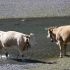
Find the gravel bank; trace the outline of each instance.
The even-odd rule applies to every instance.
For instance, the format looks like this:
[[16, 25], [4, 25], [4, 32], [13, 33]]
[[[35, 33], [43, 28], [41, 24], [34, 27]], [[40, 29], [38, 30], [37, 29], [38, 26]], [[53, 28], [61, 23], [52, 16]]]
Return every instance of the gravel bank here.
[[35, 68], [40, 66], [45, 64], [44, 63], [44, 62], [39, 61], [37, 60], [25, 59], [23, 61], [20, 59], [11, 58], [7, 59], [6, 58], [2, 58], [1, 60], [0, 58], [0, 70], [26, 70], [30, 68]]
[[0, 70], [27, 70], [29, 68], [34, 68], [42, 65], [43, 64], [39, 64], [35, 63], [37, 64], [30, 63], [30, 64], [21, 65], [15, 64], [5, 64], [1, 66], [0, 65]]
[[55, 16], [70, 16], [70, 0], [0, 0], [0, 18], [19, 18], [34, 17], [40, 17]]

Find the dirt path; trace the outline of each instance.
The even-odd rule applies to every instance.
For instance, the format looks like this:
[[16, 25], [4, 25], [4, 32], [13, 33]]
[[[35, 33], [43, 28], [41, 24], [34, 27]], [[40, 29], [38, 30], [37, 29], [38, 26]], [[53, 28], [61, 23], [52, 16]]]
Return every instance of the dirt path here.
[[[48, 61], [49, 63], [50, 61], [49, 65], [48, 63], [38, 67], [34, 68], [27, 69], [30, 70], [70, 70], [70, 57], [62, 57], [64, 58], [59, 58]], [[47, 62], [47, 61], [46, 60], [46, 62]]]

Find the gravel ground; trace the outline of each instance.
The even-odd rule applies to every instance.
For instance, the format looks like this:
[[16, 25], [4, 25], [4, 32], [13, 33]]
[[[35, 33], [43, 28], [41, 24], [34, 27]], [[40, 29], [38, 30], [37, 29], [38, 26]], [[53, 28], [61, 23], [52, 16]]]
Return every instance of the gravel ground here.
[[0, 58], [0, 70], [26, 70], [30, 68], [35, 68], [45, 64], [45, 62], [39, 61], [37, 60], [25, 59], [22, 61], [22, 59], [11, 58], [7, 59], [6, 58], [2, 58], [1, 60]]
[[24, 65], [26, 64], [23, 65], [13, 64], [5, 64], [1, 66], [0, 67], [1, 70], [27, 70], [29, 68], [34, 68], [40, 66], [42, 64], [36, 64], [38, 63], [34, 64], [33, 63], [29, 64]]

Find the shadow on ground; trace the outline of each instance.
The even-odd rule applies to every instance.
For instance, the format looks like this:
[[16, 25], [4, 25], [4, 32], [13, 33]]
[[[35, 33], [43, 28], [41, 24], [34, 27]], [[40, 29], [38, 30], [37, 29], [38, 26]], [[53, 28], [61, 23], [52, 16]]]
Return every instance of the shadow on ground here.
[[25, 60], [19, 59], [11, 58], [11, 60], [19, 62], [30, 63], [38, 63], [49, 64], [56, 64], [58, 62], [46, 62], [37, 60], [29, 59], [23, 59]]
[[65, 57], [70, 57], [70, 55], [66, 54], [68, 55], [65, 55]]

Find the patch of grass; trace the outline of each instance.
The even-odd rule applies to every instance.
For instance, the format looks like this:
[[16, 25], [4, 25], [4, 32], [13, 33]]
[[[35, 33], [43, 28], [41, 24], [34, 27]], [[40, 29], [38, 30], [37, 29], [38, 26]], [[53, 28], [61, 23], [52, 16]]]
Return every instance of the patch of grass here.
[[[56, 64], [46, 64], [40, 67], [31, 69], [29, 70], [57, 70], [68, 69], [70, 64], [69, 59], [69, 57], [66, 57], [61, 59], [61, 57], [59, 60], [59, 48], [56, 44], [51, 42], [49, 38], [48, 40], [46, 36], [47, 36], [47, 30], [46, 32], [45, 28], [53, 26], [57, 26], [68, 25], [70, 24], [70, 17], [51, 17], [53, 18], [49, 17], [51, 18], [33, 18], [29, 19], [31, 18], [25, 19], [27, 21], [22, 22], [21, 19], [1, 19], [0, 22], [0, 30], [8, 31], [11, 30], [21, 32], [27, 34], [34, 33], [37, 41], [38, 45], [37, 47], [33, 47], [30, 49], [26, 50], [23, 52], [24, 56], [24, 58], [34, 59], [46, 61], [47, 63], [47, 61], [50, 62], [56, 62]], [[17, 51], [13, 50], [8, 50], [10, 54], [12, 54], [16, 55], [17, 53]], [[68, 53], [70, 51], [69, 44], [67, 49]]]
[[56, 44], [51, 42], [49, 38], [48, 40], [46, 36], [47, 36], [47, 31], [45, 29], [46, 27], [57, 26], [65, 25], [70, 24], [70, 17], [51, 17], [53, 18], [49, 17], [51, 18], [33, 18], [29, 19], [31, 18], [25, 19], [27, 21], [22, 22], [21, 19], [1, 19], [0, 22], [1, 26], [0, 24], [0, 30], [2, 30], [7, 31], [12, 30], [20, 32], [27, 34], [34, 33], [37, 41], [38, 45], [37, 47], [33, 47], [30, 49], [23, 52], [23, 53], [27, 59], [28, 58], [40, 59], [44, 59], [52, 56], [52, 57], [56, 55], [58, 56], [59, 54], [59, 48]]

